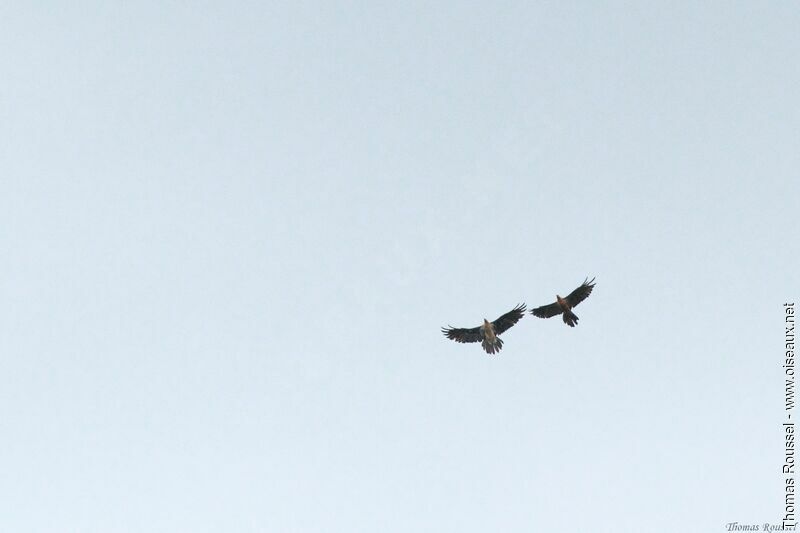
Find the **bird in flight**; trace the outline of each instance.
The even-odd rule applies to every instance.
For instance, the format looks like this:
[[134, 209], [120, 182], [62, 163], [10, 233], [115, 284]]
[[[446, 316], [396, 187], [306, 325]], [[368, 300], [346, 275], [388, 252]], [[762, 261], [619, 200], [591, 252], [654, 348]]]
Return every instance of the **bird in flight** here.
[[594, 288], [594, 278], [589, 282], [587, 278], [578, 288], [573, 290], [565, 299], [556, 294], [556, 302], [530, 310], [532, 314], [540, 318], [549, 318], [561, 314], [563, 317], [563, 322], [571, 327], [575, 327], [579, 319], [571, 310], [589, 296]]
[[484, 318], [483, 325], [473, 328], [455, 328], [448, 326], [448, 328], [442, 328], [442, 333], [448, 338], [461, 343], [470, 343], [480, 341], [483, 348], [488, 354], [493, 354], [497, 353], [502, 349], [503, 343], [499, 336], [519, 321], [524, 315], [526, 311], [525, 303], [517, 306], [514, 309], [498, 318], [494, 322], [489, 322]]

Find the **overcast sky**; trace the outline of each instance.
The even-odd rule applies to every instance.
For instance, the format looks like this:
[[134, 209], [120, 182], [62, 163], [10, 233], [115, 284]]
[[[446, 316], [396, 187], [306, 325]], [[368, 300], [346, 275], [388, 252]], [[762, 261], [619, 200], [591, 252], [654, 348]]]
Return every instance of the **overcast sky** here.
[[[783, 512], [783, 302], [799, 297], [797, 219], [800, 158], [800, 9], [793, 1], [683, 3], [489, 2], [148, 2], [8, 3], [0, 7], [0, 297], [0, 530], [23, 532], [248, 532], [723, 531], [725, 522], [779, 522]], [[473, 327], [523, 302], [534, 308], [574, 289], [586, 276], [598, 278], [594, 294], [577, 308], [579, 327], [527, 316], [503, 336], [505, 346], [497, 357], [442, 337], [441, 326]]]

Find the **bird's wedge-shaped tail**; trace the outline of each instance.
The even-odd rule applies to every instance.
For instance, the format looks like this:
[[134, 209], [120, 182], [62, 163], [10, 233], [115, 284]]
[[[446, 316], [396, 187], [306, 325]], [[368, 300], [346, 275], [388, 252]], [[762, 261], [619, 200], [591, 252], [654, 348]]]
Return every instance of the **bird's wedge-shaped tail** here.
[[575, 327], [579, 321], [579, 317], [572, 312], [572, 311], [568, 309], [563, 312], [563, 322], [571, 327]]
[[503, 346], [503, 342], [500, 338], [495, 336], [493, 339], [484, 338], [481, 344], [483, 348], [488, 354], [492, 354], [499, 353]]

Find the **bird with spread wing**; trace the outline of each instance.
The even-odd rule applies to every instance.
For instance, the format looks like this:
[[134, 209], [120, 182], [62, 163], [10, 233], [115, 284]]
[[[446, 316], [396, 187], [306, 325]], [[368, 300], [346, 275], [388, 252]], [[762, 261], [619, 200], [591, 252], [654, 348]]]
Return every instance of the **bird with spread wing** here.
[[589, 282], [587, 277], [582, 285], [573, 291], [565, 298], [556, 295], [556, 302], [530, 310], [532, 314], [540, 318], [549, 318], [561, 314], [563, 318], [564, 323], [574, 328], [580, 318], [572, 312], [572, 309], [588, 297], [591, 293], [594, 287], [594, 278]]
[[525, 303], [517, 306], [514, 309], [491, 322], [484, 319], [483, 325], [473, 328], [455, 328], [448, 326], [448, 328], [442, 328], [442, 333], [448, 338], [460, 343], [470, 343], [480, 341], [483, 348], [488, 354], [494, 354], [499, 352], [503, 346], [503, 342], [498, 336], [513, 326], [524, 316], [526, 309]]

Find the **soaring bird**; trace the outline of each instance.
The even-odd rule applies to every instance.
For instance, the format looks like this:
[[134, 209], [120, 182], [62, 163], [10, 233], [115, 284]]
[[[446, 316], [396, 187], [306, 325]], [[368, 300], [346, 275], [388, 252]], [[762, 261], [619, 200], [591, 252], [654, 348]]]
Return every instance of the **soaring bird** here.
[[461, 343], [469, 343], [481, 341], [482, 348], [489, 354], [493, 354], [497, 353], [502, 349], [503, 343], [499, 336], [519, 321], [524, 315], [526, 311], [525, 303], [517, 306], [514, 309], [498, 318], [494, 322], [489, 322], [484, 317], [483, 325], [473, 328], [454, 328], [450, 326], [447, 328], [442, 328], [442, 333], [448, 338]]
[[582, 284], [565, 298], [556, 295], [556, 302], [530, 310], [532, 314], [540, 318], [549, 318], [557, 315], [562, 314], [564, 323], [574, 328], [579, 319], [571, 310], [590, 295], [594, 286], [594, 278], [589, 282], [587, 277]]

